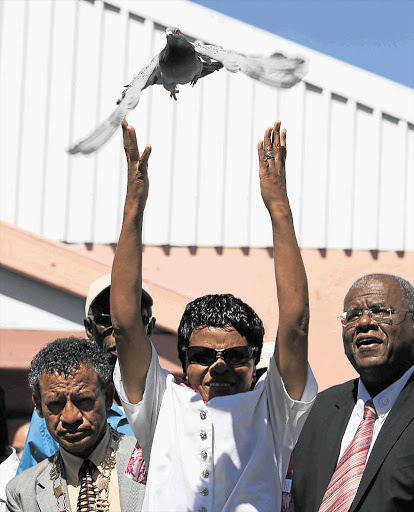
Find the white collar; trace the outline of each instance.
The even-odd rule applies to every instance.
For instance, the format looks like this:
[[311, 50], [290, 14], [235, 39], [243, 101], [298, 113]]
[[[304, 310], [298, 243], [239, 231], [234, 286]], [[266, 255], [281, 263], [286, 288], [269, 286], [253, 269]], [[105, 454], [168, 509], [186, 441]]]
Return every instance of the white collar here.
[[[374, 405], [379, 419], [387, 415], [404, 387], [414, 371], [414, 365], [406, 371], [401, 377], [373, 398]], [[360, 377], [358, 388], [358, 395], [356, 407], [356, 412], [358, 416], [362, 418], [366, 401], [372, 399]]]
[[[67, 484], [75, 486], [75, 487], [79, 485], [79, 471], [81, 466], [85, 459], [79, 457], [70, 453], [61, 447], [60, 448], [60, 452], [65, 469]], [[106, 449], [109, 444], [111, 439], [109, 427], [108, 425], [106, 431], [101, 440], [87, 459], [92, 461], [101, 473], [101, 464], [105, 458]]]

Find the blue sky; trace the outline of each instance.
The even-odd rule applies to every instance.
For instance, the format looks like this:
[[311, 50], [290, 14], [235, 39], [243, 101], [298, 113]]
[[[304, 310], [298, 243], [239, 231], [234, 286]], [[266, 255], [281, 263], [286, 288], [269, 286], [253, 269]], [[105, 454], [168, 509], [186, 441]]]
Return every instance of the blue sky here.
[[293, 41], [405, 85], [414, 88], [414, 0], [192, 0], [197, 3], [266, 30]]

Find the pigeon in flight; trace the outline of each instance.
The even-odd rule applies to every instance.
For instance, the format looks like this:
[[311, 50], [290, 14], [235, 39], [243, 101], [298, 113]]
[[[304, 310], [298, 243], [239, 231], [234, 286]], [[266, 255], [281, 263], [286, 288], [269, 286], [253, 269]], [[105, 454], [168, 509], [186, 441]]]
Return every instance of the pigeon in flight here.
[[191, 83], [193, 87], [199, 79], [224, 67], [229, 71], [234, 73], [240, 71], [253, 78], [273, 87], [284, 88], [292, 87], [302, 79], [306, 73], [306, 66], [304, 60], [299, 58], [291, 59], [280, 53], [275, 53], [269, 57], [259, 56], [246, 56], [219, 46], [189, 42], [177, 27], [170, 27], [166, 29], [167, 43], [163, 50], [152, 59], [150, 63], [140, 70], [123, 92], [117, 107], [111, 115], [104, 121], [88, 136], [70, 148], [68, 152], [72, 154], [80, 152], [86, 154], [91, 153], [100, 148], [117, 130], [128, 112], [136, 107], [140, 98], [141, 91], [152, 85], [161, 84], [176, 101], [177, 85]]

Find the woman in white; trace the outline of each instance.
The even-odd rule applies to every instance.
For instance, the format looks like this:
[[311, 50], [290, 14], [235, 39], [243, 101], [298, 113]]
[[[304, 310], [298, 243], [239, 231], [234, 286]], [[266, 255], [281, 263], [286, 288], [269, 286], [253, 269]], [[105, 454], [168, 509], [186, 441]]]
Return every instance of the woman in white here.
[[124, 145], [128, 163], [128, 184], [123, 224], [112, 271], [111, 312], [116, 338], [119, 366], [113, 377], [130, 423], [143, 451], [148, 470], [147, 490], [143, 509], [152, 512], [176, 511], [227, 512], [280, 511], [282, 488], [290, 455], [317, 392], [317, 386], [307, 361], [309, 316], [307, 278], [294, 232], [292, 216], [286, 191], [285, 165], [286, 151], [286, 130], [280, 131], [280, 120], [266, 130], [263, 141], [258, 144], [261, 195], [270, 215], [273, 234], [275, 271], [279, 309], [279, 323], [274, 356], [270, 359], [269, 370], [256, 384], [256, 367], [263, 341], [263, 326], [252, 308], [230, 295], [214, 295], [197, 299], [188, 305], [180, 325], [178, 348], [184, 371], [184, 383], [160, 368], [157, 355], [146, 334], [140, 315], [142, 251], [142, 221], [148, 190], [147, 168], [151, 147], [147, 146], [140, 156], [134, 129], [123, 121]]

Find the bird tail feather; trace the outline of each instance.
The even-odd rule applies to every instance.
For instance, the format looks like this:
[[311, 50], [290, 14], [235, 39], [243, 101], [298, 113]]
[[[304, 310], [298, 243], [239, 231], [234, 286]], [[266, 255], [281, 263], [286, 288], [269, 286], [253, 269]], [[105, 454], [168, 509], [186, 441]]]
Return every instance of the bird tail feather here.
[[278, 52], [268, 57], [259, 56], [257, 57], [253, 56], [245, 57], [242, 62], [241, 71], [247, 75], [264, 83], [271, 86], [281, 88], [290, 88], [302, 80], [309, 70], [307, 64], [302, 58], [288, 58]]
[[81, 153], [88, 154], [93, 152], [99, 148], [112, 137], [115, 132], [120, 126], [127, 113], [128, 109], [127, 105], [121, 103], [109, 117], [104, 121], [88, 136], [69, 148], [67, 151], [71, 154]]

